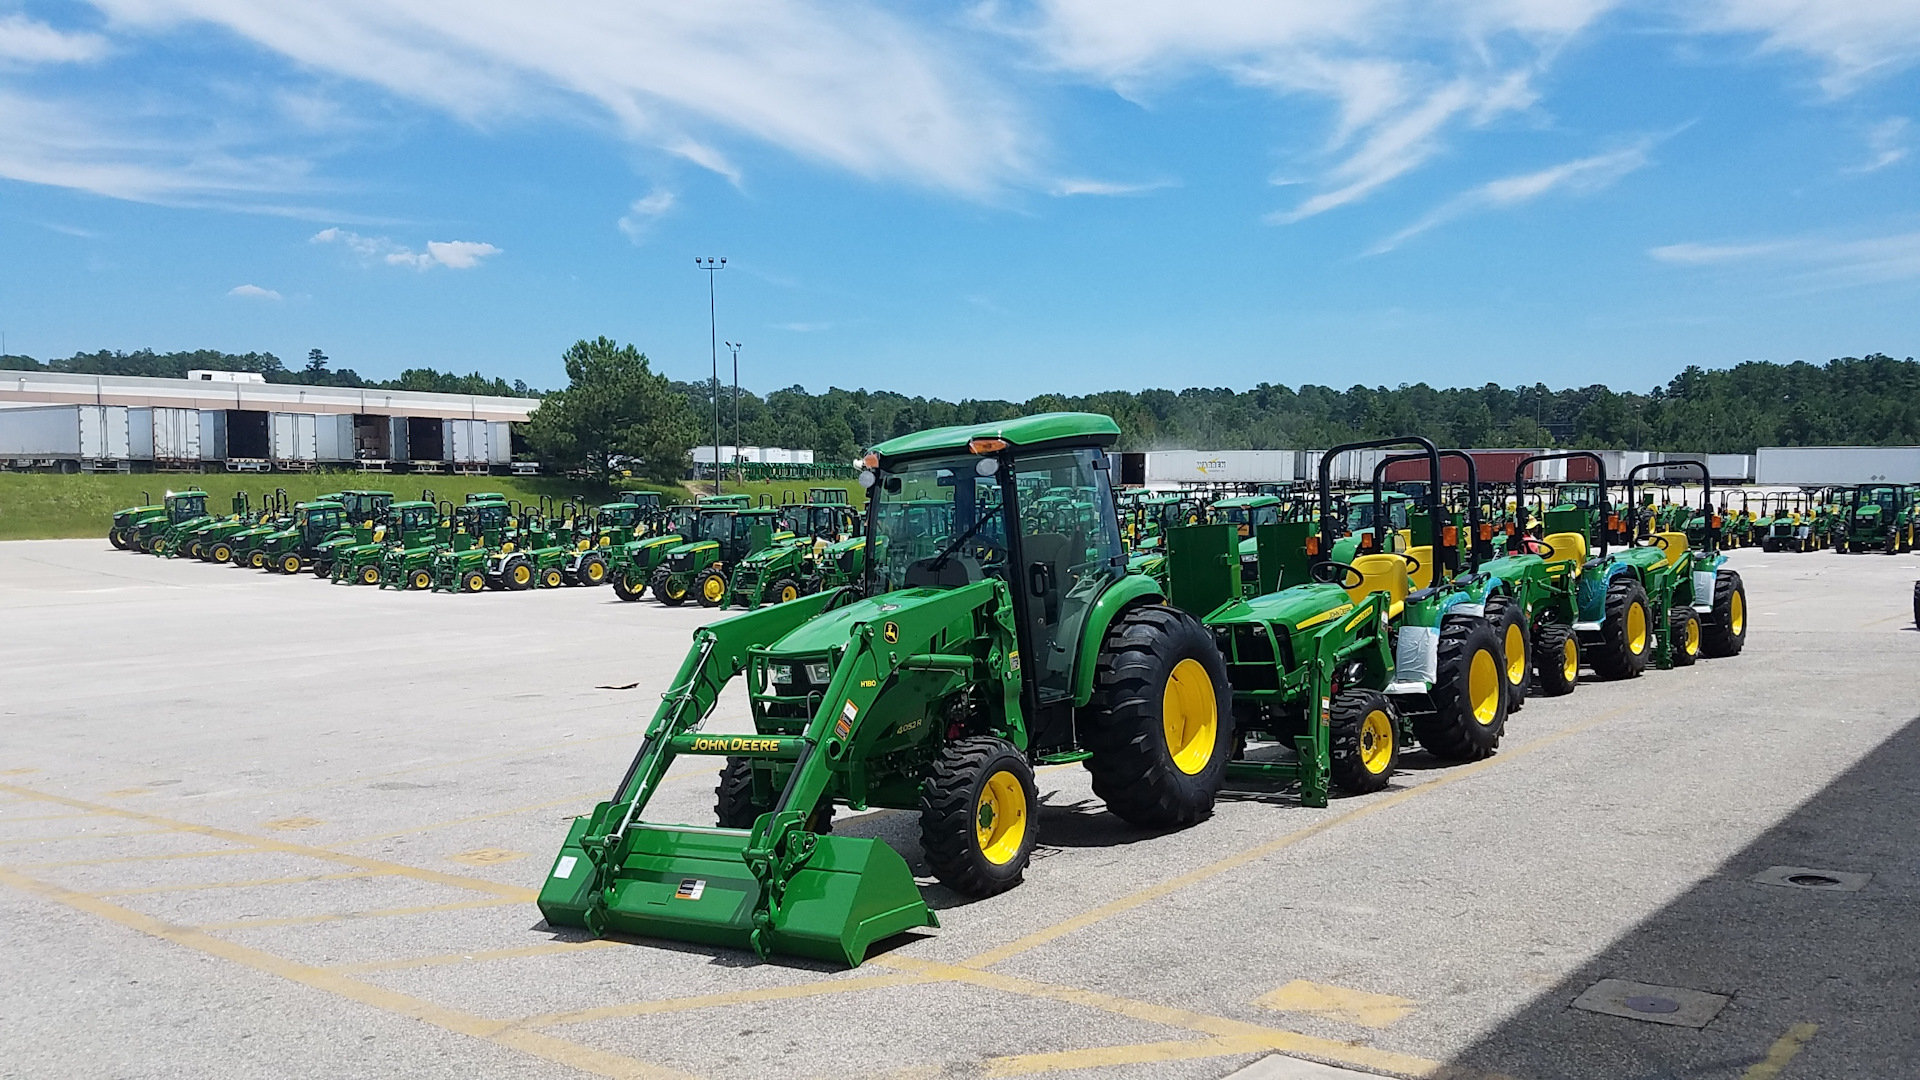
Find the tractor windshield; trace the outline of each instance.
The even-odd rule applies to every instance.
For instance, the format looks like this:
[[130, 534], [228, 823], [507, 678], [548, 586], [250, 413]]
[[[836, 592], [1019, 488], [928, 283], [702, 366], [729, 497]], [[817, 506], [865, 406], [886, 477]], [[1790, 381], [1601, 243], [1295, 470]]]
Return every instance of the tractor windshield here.
[[206, 495], [176, 496], [172, 501], [172, 521], [178, 523], [204, 516]]
[[318, 539], [339, 528], [342, 510], [333, 508], [306, 510], [303, 524], [303, 534], [310, 539]]
[[1856, 507], [1875, 505], [1887, 510], [1897, 510], [1900, 504], [1899, 489], [1888, 486], [1878, 486], [1874, 487], [1857, 489], [1854, 499]]
[[1268, 525], [1278, 523], [1278, 505], [1266, 505], [1264, 506], [1235, 506], [1216, 509], [1217, 522], [1245, 526]]
[[998, 475], [979, 473], [980, 462], [992, 460], [965, 455], [957, 458], [913, 462], [888, 475], [873, 489], [877, 591], [889, 591], [906, 586], [910, 569], [917, 563], [929, 563], [970, 531], [971, 535], [949, 557], [970, 578], [979, 576], [972, 571], [1005, 578], [1006, 549], [1005, 522], [1000, 514], [1001, 492]]

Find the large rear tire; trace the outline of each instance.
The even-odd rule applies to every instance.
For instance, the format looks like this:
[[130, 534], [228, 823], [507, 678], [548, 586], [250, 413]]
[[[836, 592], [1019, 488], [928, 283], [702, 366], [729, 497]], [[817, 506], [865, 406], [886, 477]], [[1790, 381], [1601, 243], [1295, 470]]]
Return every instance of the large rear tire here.
[[1644, 670], [1651, 651], [1652, 621], [1646, 593], [1638, 580], [1623, 574], [1610, 582], [1605, 607], [1605, 621], [1600, 631], [1602, 640], [1591, 661], [1596, 673], [1607, 679], [1637, 678]]
[[502, 568], [500, 576], [505, 588], [510, 591], [522, 591], [532, 587], [535, 579], [534, 570], [531, 564], [524, 558], [515, 557], [507, 562]]
[[1379, 690], [1352, 688], [1340, 692], [1331, 704], [1329, 733], [1330, 779], [1335, 787], [1352, 794], [1365, 794], [1381, 790], [1387, 786], [1397, 765], [1399, 749], [1398, 723], [1391, 702]]
[[1473, 761], [1489, 757], [1498, 748], [1507, 714], [1506, 682], [1498, 638], [1486, 619], [1456, 616], [1443, 623], [1438, 653], [1438, 675], [1431, 695], [1436, 708], [1433, 713], [1416, 715], [1413, 726], [1416, 738], [1429, 753], [1448, 761]]
[[1531, 638], [1524, 609], [1514, 597], [1492, 596], [1486, 602], [1485, 615], [1501, 644], [1502, 671], [1507, 681], [1509, 715], [1521, 709], [1528, 694], [1532, 673]]
[[1747, 605], [1743, 582], [1738, 572], [1722, 569], [1716, 575], [1712, 608], [1709, 619], [1702, 621], [1702, 652], [1704, 656], [1717, 658], [1736, 656], [1742, 651], [1747, 630]]
[[948, 744], [930, 766], [923, 782], [920, 806], [921, 843], [931, 868], [942, 883], [964, 895], [986, 898], [1019, 884], [1036, 842], [1038, 799], [1031, 768], [1022, 753], [1003, 739], [971, 736]]
[[612, 585], [616, 596], [623, 601], [638, 601], [644, 593], [644, 588], [635, 588], [629, 582], [628, 575], [625, 571], [612, 575]]
[[1118, 817], [1137, 825], [1157, 827], [1189, 825], [1209, 817], [1232, 750], [1231, 691], [1224, 662], [1210, 634], [1193, 616], [1172, 607], [1147, 604], [1124, 613], [1111, 626], [1099, 656], [1084, 735], [1093, 790]]
[[591, 587], [606, 584], [609, 575], [607, 563], [603, 557], [596, 553], [584, 557], [574, 575], [574, 584]]
[[709, 569], [699, 574], [695, 581], [694, 592], [701, 606], [710, 608], [717, 607], [726, 600], [728, 593], [727, 577], [721, 570]]
[[109, 530], [108, 539], [113, 547], [119, 550], [125, 550], [130, 546], [124, 533], [121, 529], [115, 528]]
[[1535, 674], [1536, 686], [1544, 696], [1561, 696], [1572, 692], [1577, 684], [1580, 659], [1578, 639], [1569, 626], [1543, 621], [1535, 625], [1533, 642], [1536, 667]]

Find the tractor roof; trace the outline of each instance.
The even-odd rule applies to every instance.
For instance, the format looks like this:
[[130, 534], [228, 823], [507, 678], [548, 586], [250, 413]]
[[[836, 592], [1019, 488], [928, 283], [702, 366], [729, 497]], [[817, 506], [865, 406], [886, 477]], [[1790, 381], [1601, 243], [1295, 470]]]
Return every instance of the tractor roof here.
[[1219, 499], [1213, 502], [1212, 506], [1216, 508], [1260, 508], [1270, 506], [1280, 505], [1283, 500], [1276, 496], [1268, 495], [1248, 495]]
[[892, 460], [941, 453], [965, 452], [974, 439], [1000, 439], [1016, 449], [1057, 443], [1107, 447], [1117, 440], [1120, 429], [1110, 416], [1075, 411], [1038, 414], [1001, 421], [935, 428], [887, 440], [872, 448], [884, 466]]

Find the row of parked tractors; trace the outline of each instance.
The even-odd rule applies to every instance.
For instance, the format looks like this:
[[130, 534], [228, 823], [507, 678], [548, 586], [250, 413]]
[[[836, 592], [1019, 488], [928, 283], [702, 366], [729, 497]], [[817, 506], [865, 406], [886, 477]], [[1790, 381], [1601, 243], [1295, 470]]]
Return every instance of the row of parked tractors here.
[[[860, 579], [702, 625], [612, 795], [571, 827], [538, 898], [548, 923], [860, 963], [875, 941], [936, 922], [903, 857], [882, 839], [832, 834], [836, 807], [917, 811], [921, 851], [940, 882], [964, 896], [997, 894], [1022, 880], [1042, 828], [1034, 768], [1075, 762], [1090, 771], [1092, 792], [1121, 820], [1158, 831], [1205, 820], [1222, 788], [1295, 789], [1304, 806], [1384, 788], [1415, 745], [1440, 763], [1480, 760], [1497, 752], [1509, 715], [1534, 695], [1568, 695], [1587, 674], [1616, 680], [1742, 651], [1748, 605], [1741, 576], [1725, 566], [1725, 521], [1702, 472], [1700, 531], [1644, 519], [1637, 496], [1641, 474], [1556, 490], [1544, 504], [1528, 497], [1528, 466], [1587, 453], [1543, 455], [1520, 466], [1512, 525], [1487, 519], [1472, 459], [1416, 438], [1353, 443], [1327, 452], [1315, 487], [1178, 509], [1179, 496], [1119, 495], [1113, 482], [1115, 423], [1104, 415], [1065, 413], [915, 433], [876, 446], [859, 477], [869, 496]], [[714, 826], [648, 817], [649, 802], [678, 756], [721, 756]], [[1336, 492], [1328, 478], [1340, 452], [1398, 446], [1430, 479], [1417, 491]], [[709, 735], [702, 726], [732, 679], [744, 678], [754, 732]], [[1442, 460], [1466, 458], [1465, 483], [1443, 484]]]
[[608, 504], [549, 498], [528, 505], [496, 493], [473, 494], [457, 505], [424, 491], [418, 500], [397, 500], [391, 491], [348, 490], [293, 504], [280, 489], [255, 506], [247, 492], [236, 494], [226, 514], [210, 512], [207, 493], [194, 488], [115, 513], [108, 537], [113, 546], [173, 558], [181, 557], [384, 588], [467, 592], [611, 584], [621, 599], [636, 600], [648, 592], [672, 607], [693, 599], [706, 606], [758, 606], [849, 583], [858, 577], [863, 540], [844, 488], [810, 490], [807, 501], [755, 506], [746, 496], [717, 496], [686, 504], [663, 504], [657, 492], [636, 492]]

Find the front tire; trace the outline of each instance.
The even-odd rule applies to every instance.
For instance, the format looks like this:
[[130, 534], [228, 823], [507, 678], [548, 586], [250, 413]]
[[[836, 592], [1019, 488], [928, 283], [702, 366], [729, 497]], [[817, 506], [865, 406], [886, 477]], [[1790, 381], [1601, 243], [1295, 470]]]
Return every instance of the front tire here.
[[1443, 624], [1438, 657], [1438, 675], [1431, 695], [1436, 707], [1435, 712], [1415, 717], [1414, 734], [1422, 746], [1436, 757], [1451, 761], [1473, 761], [1489, 757], [1498, 748], [1507, 714], [1506, 680], [1497, 635], [1484, 618], [1450, 618]]
[[655, 599], [664, 605], [671, 607], [677, 607], [683, 604], [687, 598], [687, 591], [684, 585], [676, 584], [673, 575], [663, 566], [655, 572], [650, 587]]
[[630, 584], [627, 574], [624, 572], [613, 575], [612, 584], [615, 595], [621, 600], [630, 602], [639, 600], [644, 593], [644, 589], [637, 589]]
[[430, 588], [432, 584], [432, 577], [429, 571], [422, 569], [417, 569], [408, 576], [408, 585], [411, 590], [424, 591]]
[[121, 529], [110, 529], [107, 537], [110, 543], [115, 549], [122, 550], [126, 550], [129, 546], [125, 533]]
[[1036, 842], [1038, 798], [1031, 768], [1022, 753], [1002, 739], [972, 736], [947, 745], [929, 767], [922, 785], [920, 805], [921, 845], [938, 880], [955, 891], [971, 897], [987, 897], [1019, 884]]
[[484, 591], [487, 586], [487, 580], [485, 574], [478, 570], [468, 570], [461, 577], [461, 590], [468, 593], [478, 593]]
[[230, 546], [225, 544], [216, 544], [210, 551], [210, 560], [215, 563], [226, 563], [231, 561], [233, 552]]
[[381, 582], [381, 569], [376, 565], [367, 565], [360, 568], [358, 572], [358, 581], [364, 585], [379, 586]]
[[249, 553], [247, 557], [247, 567], [254, 569], [263, 569], [267, 567], [268, 561], [266, 553], [262, 550], [256, 550]]
[[1329, 740], [1331, 782], [1335, 787], [1352, 794], [1365, 794], [1385, 789], [1396, 767], [1399, 750], [1398, 725], [1392, 705], [1383, 693], [1372, 689], [1354, 688], [1341, 691], [1331, 704]]
[[1507, 681], [1509, 715], [1523, 707], [1531, 681], [1532, 663], [1530, 634], [1524, 609], [1515, 598], [1504, 596], [1495, 596], [1488, 599], [1485, 609], [1486, 618], [1501, 643], [1502, 669]]
[[715, 569], [708, 569], [700, 574], [695, 581], [695, 593], [701, 606], [711, 608], [719, 606], [726, 598], [728, 590], [725, 573]]
[[1717, 658], [1736, 656], [1743, 650], [1747, 629], [1747, 606], [1743, 581], [1737, 571], [1721, 570], [1716, 575], [1712, 608], [1709, 619], [1702, 623], [1702, 655]]
[[543, 588], [558, 588], [564, 585], [564, 575], [558, 567], [548, 567], [540, 573], [540, 583]]
[[1538, 624], [1534, 628], [1534, 655], [1536, 663], [1535, 677], [1537, 687], [1544, 696], [1562, 696], [1573, 691], [1577, 683], [1580, 660], [1578, 639], [1569, 626], [1547, 622]]
[[1113, 813], [1134, 825], [1156, 827], [1191, 825], [1209, 817], [1232, 749], [1231, 692], [1225, 664], [1210, 634], [1190, 615], [1168, 606], [1146, 605], [1129, 610], [1113, 622], [1099, 656], [1085, 734], [1093, 791]]
[[1669, 614], [1669, 656], [1672, 667], [1692, 666], [1701, 655], [1702, 643], [1702, 627], [1697, 613], [1690, 607], [1675, 607]]
[[801, 586], [794, 578], [784, 577], [775, 581], [766, 591], [764, 595], [764, 601], [771, 604], [788, 602], [797, 598], [802, 594]]
[[[717, 823], [724, 828], [751, 829], [770, 807], [754, 800], [752, 759], [729, 757], [726, 761], [715, 789]], [[824, 795], [803, 825], [807, 830], [819, 834], [831, 833], [834, 808], [831, 798]]]
[[289, 575], [297, 575], [302, 568], [302, 558], [296, 553], [289, 553], [281, 558], [278, 568], [282, 573]]
[[1604, 678], [1623, 679], [1636, 677], [1644, 671], [1650, 652], [1652, 624], [1646, 592], [1637, 579], [1623, 574], [1610, 583], [1605, 606], [1605, 621], [1600, 631], [1602, 642], [1593, 659], [1594, 670]]

